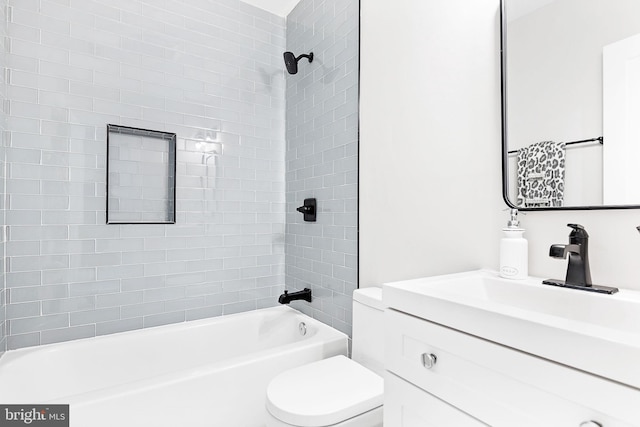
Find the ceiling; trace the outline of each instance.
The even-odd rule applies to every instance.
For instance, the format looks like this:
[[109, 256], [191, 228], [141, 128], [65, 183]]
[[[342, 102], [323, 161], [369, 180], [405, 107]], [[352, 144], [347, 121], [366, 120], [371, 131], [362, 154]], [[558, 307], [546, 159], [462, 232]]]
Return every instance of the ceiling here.
[[293, 8], [298, 4], [300, 0], [241, 0], [244, 2], [268, 11], [279, 16], [286, 17]]

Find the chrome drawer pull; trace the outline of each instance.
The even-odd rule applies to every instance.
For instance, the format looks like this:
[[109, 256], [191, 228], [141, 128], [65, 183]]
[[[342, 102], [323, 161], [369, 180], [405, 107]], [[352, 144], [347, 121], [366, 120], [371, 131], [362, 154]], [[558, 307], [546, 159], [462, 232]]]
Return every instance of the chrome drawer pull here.
[[579, 427], [603, 427], [602, 424], [599, 423], [594, 421], [585, 421], [580, 424]]
[[437, 360], [437, 356], [431, 353], [424, 353], [421, 355], [422, 365], [427, 369], [431, 369], [436, 364]]

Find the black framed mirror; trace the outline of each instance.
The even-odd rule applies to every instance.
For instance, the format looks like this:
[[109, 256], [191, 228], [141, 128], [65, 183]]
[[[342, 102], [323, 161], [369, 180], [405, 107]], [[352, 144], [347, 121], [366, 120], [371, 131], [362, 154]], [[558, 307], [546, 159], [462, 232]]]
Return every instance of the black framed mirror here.
[[502, 132], [503, 198], [508, 205], [523, 210], [558, 210], [640, 208], [640, 119], [640, 44], [640, 0], [501, 0]]

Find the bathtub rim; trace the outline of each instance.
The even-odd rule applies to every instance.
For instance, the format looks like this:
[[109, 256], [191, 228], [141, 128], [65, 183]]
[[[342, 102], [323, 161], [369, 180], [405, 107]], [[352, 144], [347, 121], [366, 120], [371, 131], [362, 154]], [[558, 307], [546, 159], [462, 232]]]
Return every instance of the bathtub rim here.
[[[344, 347], [344, 354], [348, 353], [348, 336], [342, 332], [304, 313], [289, 306], [275, 306], [261, 309], [202, 319], [114, 333], [68, 341], [12, 350], [7, 352], [0, 361], [0, 371], [11, 369], [11, 365], [20, 361], [23, 357], [40, 353], [39, 357], [46, 358], [48, 353], [61, 348], [65, 351], [74, 351], [74, 348], [83, 348], [96, 341], [115, 340], [123, 336], [150, 334], [159, 335], [169, 330], [176, 331], [187, 330], [200, 327], [205, 327], [210, 324], [221, 324], [233, 322], [235, 318], [248, 315], [257, 315], [261, 312], [286, 313], [292, 313], [305, 321], [308, 325], [315, 326], [317, 332], [307, 339], [285, 343], [281, 345], [257, 350], [245, 355], [237, 355], [225, 360], [179, 368], [172, 371], [140, 378], [103, 387], [50, 398], [42, 401], [50, 404], [89, 401], [103, 394], [108, 390], [119, 391], [124, 391], [133, 385], [144, 388], [160, 381], [164, 383], [180, 382], [197, 376], [210, 374], [233, 365], [239, 365], [248, 364], [253, 360], [266, 358], [273, 354], [276, 347], [278, 353], [289, 353], [301, 349], [310, 348], [320, 345], [325, 347], [328, 345]], [[21, 404], [16, 401], [11, 404]]]
[[293, 311], [303, 315], [315, 322], [324, 326], [334, 329], [333, 327], [322, 322], [304, 313], [289, 306], [282, 305], [235, 313], [192, 320], [187, 320], [179, 322], [162, 325], [158, 325], [111, 333], [57, 342], [7, 350], [0, 359], [0, 367], [23, 355], [48, 350], [59, 347], [73, 347], [85, 344], [94, 341], [99, 341], [111, 339], [115, 336], [126, 336], [144, 333], [153, 334], [158, 334], [161, 329], [164, 331], [202, 327], [212, 323], [223, 323], [231, 321], [234, 318], [249, 314], [258, 313], [262, 311]]

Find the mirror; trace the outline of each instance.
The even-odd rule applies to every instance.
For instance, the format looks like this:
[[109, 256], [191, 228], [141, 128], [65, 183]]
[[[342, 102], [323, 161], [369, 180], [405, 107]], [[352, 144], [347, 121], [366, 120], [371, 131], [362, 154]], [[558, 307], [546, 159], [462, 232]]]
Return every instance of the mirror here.
[[503, 194], [508, 205], [524, 210], [623, 208], [640, 208], [640, 75], [640, 0], [502, 0], [503, 180]]

